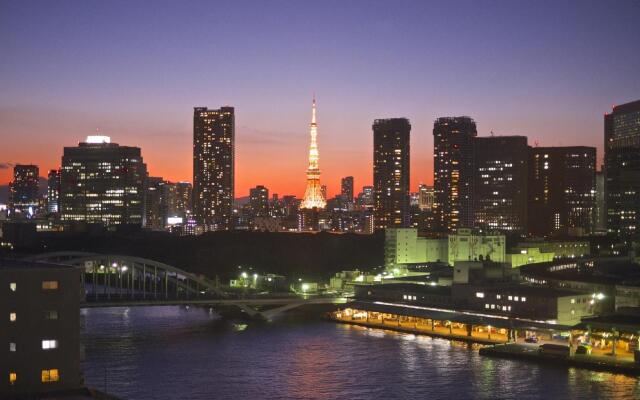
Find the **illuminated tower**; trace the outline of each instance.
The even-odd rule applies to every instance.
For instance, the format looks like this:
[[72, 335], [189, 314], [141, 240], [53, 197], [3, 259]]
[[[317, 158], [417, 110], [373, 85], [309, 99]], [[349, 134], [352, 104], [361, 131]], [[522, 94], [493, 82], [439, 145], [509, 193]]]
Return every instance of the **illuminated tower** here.
[[325, 207], [326, 202], [321, 190], [320, 180], [319, 157], [319, 153], [317, 143], [316, 105], [315, 98], [314, 97], [312, 108], [312, 120], [310, 126], [310, 133], [311, 139], [309, 151], [309, 163], [307, 171], [307, 186], [301, 208], [306, 209], [311, 209], [316, 208], [321, 209]]

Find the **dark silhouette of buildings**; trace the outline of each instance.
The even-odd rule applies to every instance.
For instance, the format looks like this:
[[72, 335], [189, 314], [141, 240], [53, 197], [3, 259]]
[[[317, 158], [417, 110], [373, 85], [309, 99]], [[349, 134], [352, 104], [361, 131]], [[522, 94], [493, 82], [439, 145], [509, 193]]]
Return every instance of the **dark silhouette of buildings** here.
[[607, 231], [624, 236], [637, 235], [640, 230], [640, 100], [614, 107], [612, 113], [606, 114], [604, 118], [605, 180], [605, 200], [607, 212]]
[[374, 221], [375, 229], [381, 229], [393, 227], [408, 227], [410, 222], [409, 186], [410, 178], [410, 134], [411, 126], [407, 118], [393, 118], [391, 119], [376, 119], [373, 124], [374, 144], [373, 164], [374, 194]]
[[344, 201], [352, 203], [354, 199], [354, 179], [352, 176], [348, 176], [341, 179], [341, 195]]
[[446, 117], [438, 118], [434, 123], [434, 178], [435, 200], [434, 209], [436, 216], [436, 222], [441, 230], [448, 231], [454, 231], [462, 227], [468, 228], [473, 227], [473, 181], [474, 173], [473, 140], [477, 135], [476, 122], [470, 117], [463, 116], [461, 117]]
[[234, 166], [235, 120], [233, 107], [223, 107], [211, 110], [205, 107], [195, 107], [194, 112], [193, 161], [193, 196], [194, 212], [198, 222], [204, 225], [206, 230], [227, 230], [232, 228], [234, 191]]

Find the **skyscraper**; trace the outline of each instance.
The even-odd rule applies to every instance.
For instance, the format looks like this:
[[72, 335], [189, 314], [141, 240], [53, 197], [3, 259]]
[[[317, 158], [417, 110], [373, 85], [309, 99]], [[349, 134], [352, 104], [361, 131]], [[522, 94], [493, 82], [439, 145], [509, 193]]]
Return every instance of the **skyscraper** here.
[[605, 200], [607, 212], [607, 231], [625, 236], [637, 234], [640, 230], [640, 100], [614, 107], [610, 114], [605, 114], [604, 120], [605, 178]]
[[48, 172], [47, 200], [47, 212], [53, 214], [57, 214], [59, 211], [60, 180], [60, 170], [53, 169]]
[[354, 180], [353, 176], [350, 176], [342, 178], [341, 183], [341, 195], [344, 201], [349, 202], [353, 202], [354, 196]]
[[317, 141], [316, 102], [314, 97], [312, 105], [312, 118], [310, 126], [310, 136], [309, 159], [308, 168], [306, 173], [307, 177], [307, 185], [302, 203], [300, 207], [304, 209], [323, 209], [326, 204], [326, 200], [325, 196], [322, 192], [322, 188], [320, 184], [320, 178], [321, 172], [319, 168], [319, 153]]
[[194, 212], [198, 222], [204, 225], [206, 230], [227, 230], [232, 228], [234, 192], [234, 152], [235, 120], [233, 107], [223, 107], [211, 110], [205, 107], [195, 107], [194, 112], [193, 171], [193, 198]]
[[528, 159], [529, 149], [527, 145], [527, 138], [523, 136], [491, 136], [487, 137], [475, 137], [474, 142], [474, 158], [475, 174], [473, 190], [474, 210], [474, 227], [487, 231], [521, 232], [525, 234], [527, 227], [527, 197]]
[[38, 204], [39, 167], [35, 165], [23, 165], [19, 164], [14, 166], [13, 175], [13, 179], [10, 183], [10, 187], [9, 208], [12, 213], [19, 213], [23, 216], [30, 217], [35, 214]]
[[538, 147], [530, 148], [528, 196], [529, 200], [528, 211], [529, 219], [528, 224], [530, 233], [537, 236], [560, 235], [584, 235], [592, 232], [595, 206], [595, 175], [596, 149], [592, 147], [575, 146], [577, 147]]
[[144, 203], [144, 219], [143, 226], [148, 229], [155, 230], [163, 230], [165, 223], [165, 216], [162, 209], [163, 207], [163, 191], [162, 189], [165, 183], [164, 179], [161, 177], [147, 177], [145, 182]]
[[60, 217], [63, 222], [82, 221], [90, 223], [100, 223], [106, 226], [128, 224], [141, 226], [143, 221], [144, 201], [144, 180], [146, 176], [146, 166], [143, 162], [140, 148], [123, 146], [110, 142], [110, 138], [105, 136], [88, 136], [86, 142], [81, 143], [76, 147], [64, 147], [60, 180]]
[[393, 227], [408, 227], [410, 222], [409, 188], [410, 176], [410, 134], [411, 126], [409, 120], [405, 118], [394, 118], [390, 119], [376, 119], [373, 124], [374, 146], [373, 162], [374, 198], [374, 223], [375, 229], [383, 229]]
[[419, 193], [418, 205], [421, 211], [431, 211], [435, 200], [435, 196], [434, 187], [423, 184], [419, 184], [419, 190], [418, 195]]
[[262, 185], [259, 185], [254, 188], [250, 188], [249, 204], [251, 211], [252, 217], [259, 217], [268, 216], [269, 212], [269, 189]]
[[473, 203], [472, 192], [474, 172], [473, 159], [473, 140], [477, 135], [476, 123], [472, 118], [465, 116], [460, 117], [446, 117], [438, 118], [434, 123], [434, 182], [435, 198], [434, 211], [436, 215], [436, 223], [442, 231], [454, 231], [460, 227], [473, 227]]

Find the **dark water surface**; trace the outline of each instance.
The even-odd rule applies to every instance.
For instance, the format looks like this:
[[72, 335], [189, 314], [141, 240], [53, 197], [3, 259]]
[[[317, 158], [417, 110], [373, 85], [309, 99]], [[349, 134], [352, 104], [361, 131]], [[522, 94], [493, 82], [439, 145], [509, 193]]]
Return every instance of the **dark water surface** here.
[[595, 399], [599, 398], [640, 399], [640, 380], [622, 375], [480, 357], [475, 349], [445, 340], [357, 327], [316, 320], [290, 318], [270, 324], [251, 324], [247, 327], [222, 321], [203, 308], [161, 307], [83, 309], [82, 339], [85, 349], [84, 371], [87, 385], [104, 390], [105, 380], [109, 392], [127, 399], [470, 399], [534, 399]]

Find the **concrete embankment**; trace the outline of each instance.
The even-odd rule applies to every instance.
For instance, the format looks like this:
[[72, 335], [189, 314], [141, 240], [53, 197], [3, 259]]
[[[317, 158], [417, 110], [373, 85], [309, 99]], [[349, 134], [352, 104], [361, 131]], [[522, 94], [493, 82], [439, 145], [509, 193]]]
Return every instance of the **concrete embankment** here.
[[608, 358], [604, 356], [579, 355], [569, 356], [556, 356], [540, 354], [535, 347], [530, 347], [517, 344], [504, 344], [480, 348], [479, 353], [485, 356], [526, 361], [531, 362], [589, 369], [598, 371], [602, 371], [625, 374], [635, 376], [640, 376], [640, 365], [636, 364], [631, 360], [618, 360], [614, 358]]

